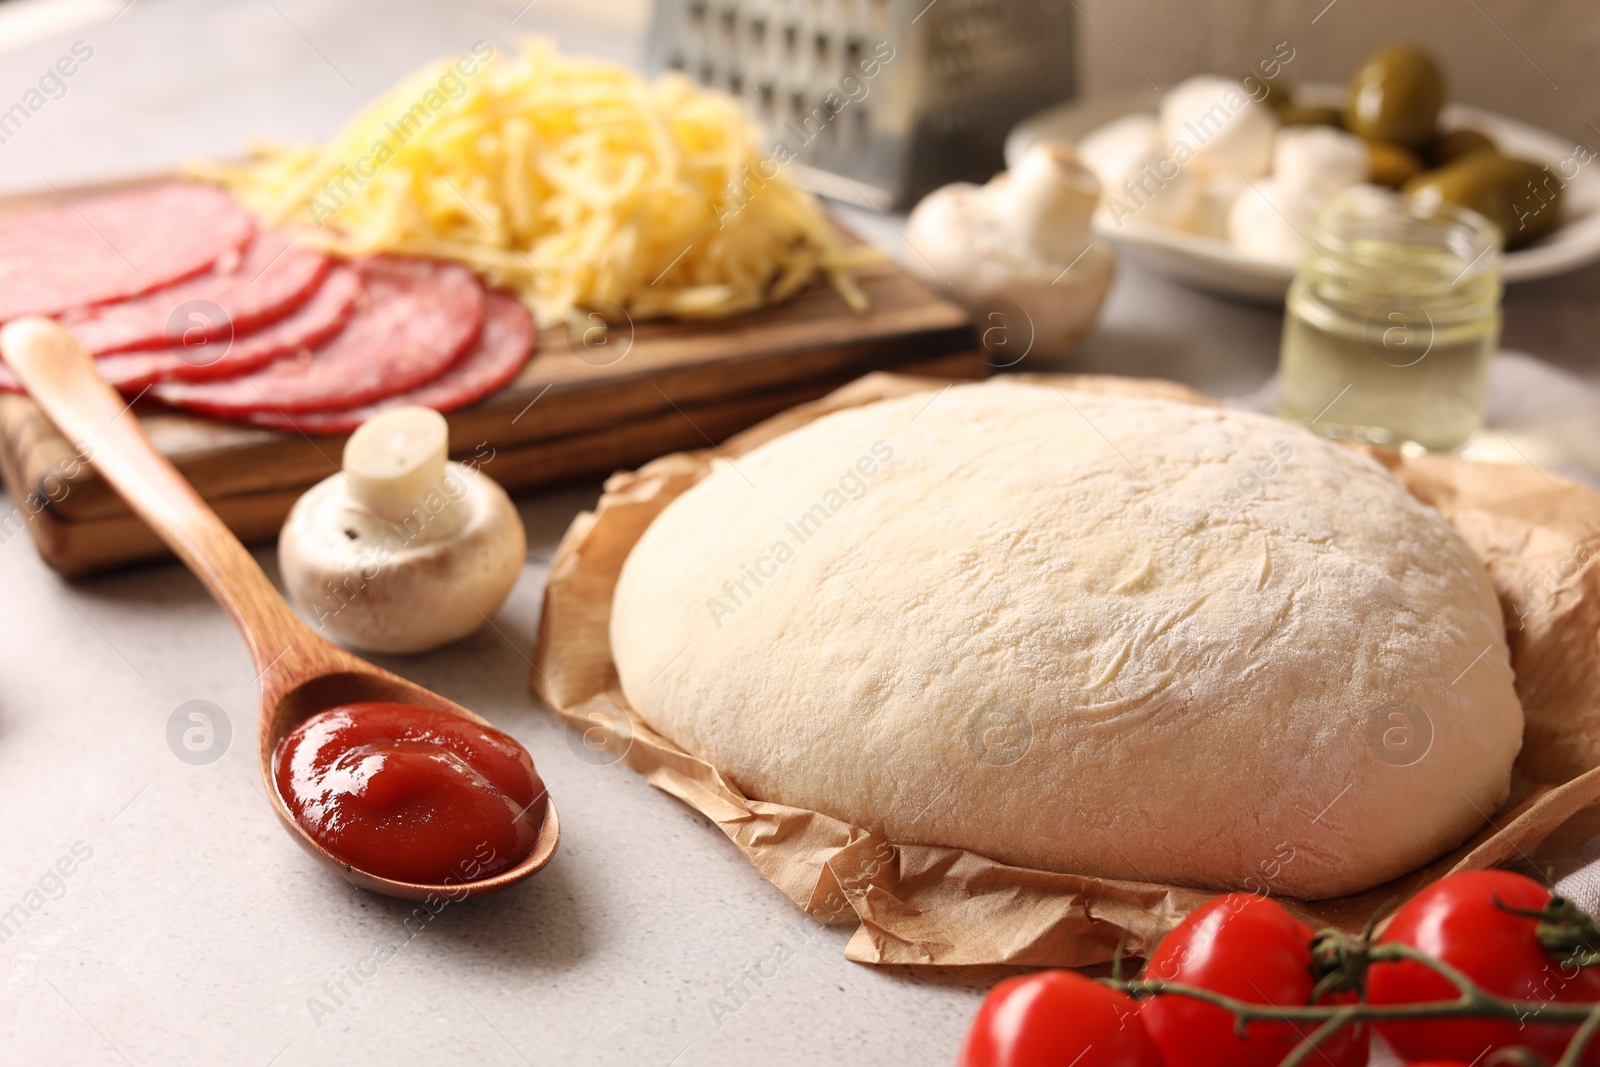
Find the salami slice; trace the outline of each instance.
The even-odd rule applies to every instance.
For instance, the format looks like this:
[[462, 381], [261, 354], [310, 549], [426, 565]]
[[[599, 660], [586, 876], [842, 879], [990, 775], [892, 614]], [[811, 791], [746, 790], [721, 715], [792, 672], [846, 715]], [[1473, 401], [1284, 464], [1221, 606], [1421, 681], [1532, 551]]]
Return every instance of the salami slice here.
[[326, 276], [332, 261], [316, 251], [292, 246], [286, 233], [270, 233], [257, 235], [242, 258], [180, 283], [126, 300], [65, 313], [61, 319], [84, 348], [95, 355], [160, 348], [188, 347], [239, 336], [285, 316], [307, 300]]
[[383, 409], [403, 405], [419, 405], [446, 412], [475, 403], [508, 384], [526, 364], [532, 352], [535, 332], [530, 314], [518, 299], [503, 293], [488, 293], [483, 330], [474, 348], [435, 379], [411, 391], [350, 410], [285, 414], [270, 411], [251, 414], [244, 420], [256, 426], [314, 434], [333, 434], [350, 432]]
[[[180, 348], [170, 351], [127, 352], [97, 358], [96, 369], [111, 384], [128, 393], [136, 393], [157, 380], [205, 381], [253, 372], [274, 361], [317, 347], [337, 334], [350, 319], [361, 291], [360, 277], [354, 268], [336, 265], [313, 297], [294, 313], [255, 332], [234, 339], [230, 346], [217, 342], [193, 352]], [[0, 363], [0, 391], [21, 393], [23, 389], [8, 367]]]
[[125, 299], [186, 279], [241, 251], [254, 232], [253, 218], [226, 193], [197, 183], [171, 183], [0, 218], [0, 322], [26, 314], [52, 314], [109, 301]]
[[228, 346], [216, 341], [193, 350], [181, 347], [159, 352], [133, 352], [101, 357], [96, 365], [109, 382], [125, 390], [140, 388], [154, 381], [207, 381], [230, 378], [259, 370], [274, 361], [314, 349], [337, 335], [351, 319], [361, 292], [360, 274], [349, 266], [334, 266], [313, 297], [292, 314], [258, 330], [233, 339]]
[[382, 256], [358, 262], [364, 292], [354, 315], [341, 333], [315, 351], [273, 362], [255, 373], [209, 382], [163, 382], [153, 387], [150, 395], [174, 406], [230, 418], [263, 411], [293, 412], [344, 410], [410, 390], [438, 376], [466, 352], [483, 326], [485, 291], [467, 267], [435, 261]]

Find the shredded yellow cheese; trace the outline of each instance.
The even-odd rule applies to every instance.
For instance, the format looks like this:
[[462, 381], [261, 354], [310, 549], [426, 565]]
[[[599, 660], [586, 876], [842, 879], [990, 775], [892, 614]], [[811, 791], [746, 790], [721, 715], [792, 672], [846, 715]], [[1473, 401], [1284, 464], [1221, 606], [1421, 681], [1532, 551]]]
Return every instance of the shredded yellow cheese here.
[[849, 269], [877, 256], [864, 246], [846, 247], [815, 199], [782, 174], [784, 159], [763, 154], [755, 129], [734, 101], [670, 75], [652, 84], [614, 65], [558, 55], [546, 42], [531, 42], [515, 55], [497, 56], [489, 44], [418, 71], [354, 118], [325, 145], [261, 146], [244, 165], [192, 167], [197, 175], [224, 185], [271, 224], [293, 228], [305, 242], [345, 256], [384, 252], [442, 257], [468, 264], [490, 283], [519, 293], [544, 327], [562, 323], [577, 308], [616, 305], [635, 318], [728, 316], [787, 299], [821, 273], [858, 312], [867, 304]]

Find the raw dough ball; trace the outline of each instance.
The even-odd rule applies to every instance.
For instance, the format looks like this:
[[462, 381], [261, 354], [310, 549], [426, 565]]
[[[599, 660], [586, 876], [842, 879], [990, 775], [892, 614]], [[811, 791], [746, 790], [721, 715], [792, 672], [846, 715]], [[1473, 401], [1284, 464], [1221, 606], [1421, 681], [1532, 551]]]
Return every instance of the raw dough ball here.
[[1411, 870], [1465, 840], [1505, 798], [1522, 727], [1499, 605], [1484, 568], [1459, 535], [1372, 461], [1268, 416], [1157, 400], [1063, 393], [1051, 387], [994, 381], [837, 411], [717, 468], [658, 515], [627, 558], [614, 596], [610, 643], [626, 700], [659, 732], [719, 767], [750, 797], [821, 811], [904, 842], [958, 846], [1010, 863], [1049, 870], [1319, 898], [1361, 890]]
[[1163, 99], [1160, 110], [1163, 139], [1174, 151], [1180, 143], [1193, 152], [1192, 160], [1179, 160], [1197, 174], [1226, 173], [1254, 178], [1266, 175], [1270, 166], [1274, 132], [1279, 124], [1276, 114], [1268, 105], [1252, 98], [1237, 80], [1202, 74], [1178, 84]]

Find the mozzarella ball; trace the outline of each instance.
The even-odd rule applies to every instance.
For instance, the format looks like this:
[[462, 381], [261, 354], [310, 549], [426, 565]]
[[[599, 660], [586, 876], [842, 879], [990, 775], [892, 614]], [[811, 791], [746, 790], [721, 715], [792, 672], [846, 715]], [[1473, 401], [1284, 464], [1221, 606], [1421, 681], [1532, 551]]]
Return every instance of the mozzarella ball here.
[[1272, 177], [1285, 188], [1314, 193], [1326, 199], [1368, 178], [1368, 152], [1366, 142], [1350, 133], [1327, 126], [1293, 126], [1279, 129], [1274, 140]]
[[1273, 136], [1278, 126], [1278, 116], [1268, 105], [1252, 98], [1239, 81], [1211, 75], [1200, 75], [1180, 83], [1163, 98], [1160, 110], [1162, 137], [1184, 166], [1199, 175], [1224, 173], [1254, 178], [1266, 175], [1271, 164]]
[[1103, 186], [1118, 187], [1133, 160], [1147, 158], [1153, 153], [1159, 153], [1162, 146], [1159, 119], [1152, 113], [1133, 113], [1096, 128], [1076, 145], [1076, 154], [1099, 178]]
[[1246, 255], [1279, 263], [1297, 264], [1308, 247], [1306, 235], [1312, 216], [1323, 201], [1314, 194], [1288, 188], [1276, 179], [1264, 179], [1246, 188], [1234, 202], [1229, 215], [1229, 238], [1233, 245]]
[[1196, 207], [1188, 229], [1200, 235], [1225, 240], [1229, 240], [1229, 218], [1233, 205], [1241, 195], [1250, 190], [1247, 180], [1237, 175], [1215, 174], [1196, 179]]
[[1101, 183], [1104, 206], [1117, 224], [1130, 217], [1166, 227], [1183, 228], [1189, 226], [1196, 208], [1197, 196], [1194, 180], [1164, 146], [1157, 117], [1149, 114], [1131, 114], [1101, 127], [1086, 136], [1076, 149], [1078, 157], [1093, 171]]

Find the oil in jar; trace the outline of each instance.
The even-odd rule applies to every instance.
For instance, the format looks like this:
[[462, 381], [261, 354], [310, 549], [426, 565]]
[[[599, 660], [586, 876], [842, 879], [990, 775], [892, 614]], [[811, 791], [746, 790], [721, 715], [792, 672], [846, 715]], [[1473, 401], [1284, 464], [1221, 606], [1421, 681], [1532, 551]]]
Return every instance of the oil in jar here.
[[1422, 207], [1399, 195], [1359, 186], [1335, 198], [1314, 220], [1309, 235], [1311, 246], [1290, 287], [1280, 357], [1280, 417], [1304, 423], [1322, 434], [1388, 445], [1416, 444], [1445, 451], [1463, 445], [1483, 425], [1489, 369], [1499, 336], [1502, 256], [1498, 231], [1478, 214], [1450, 207]]

